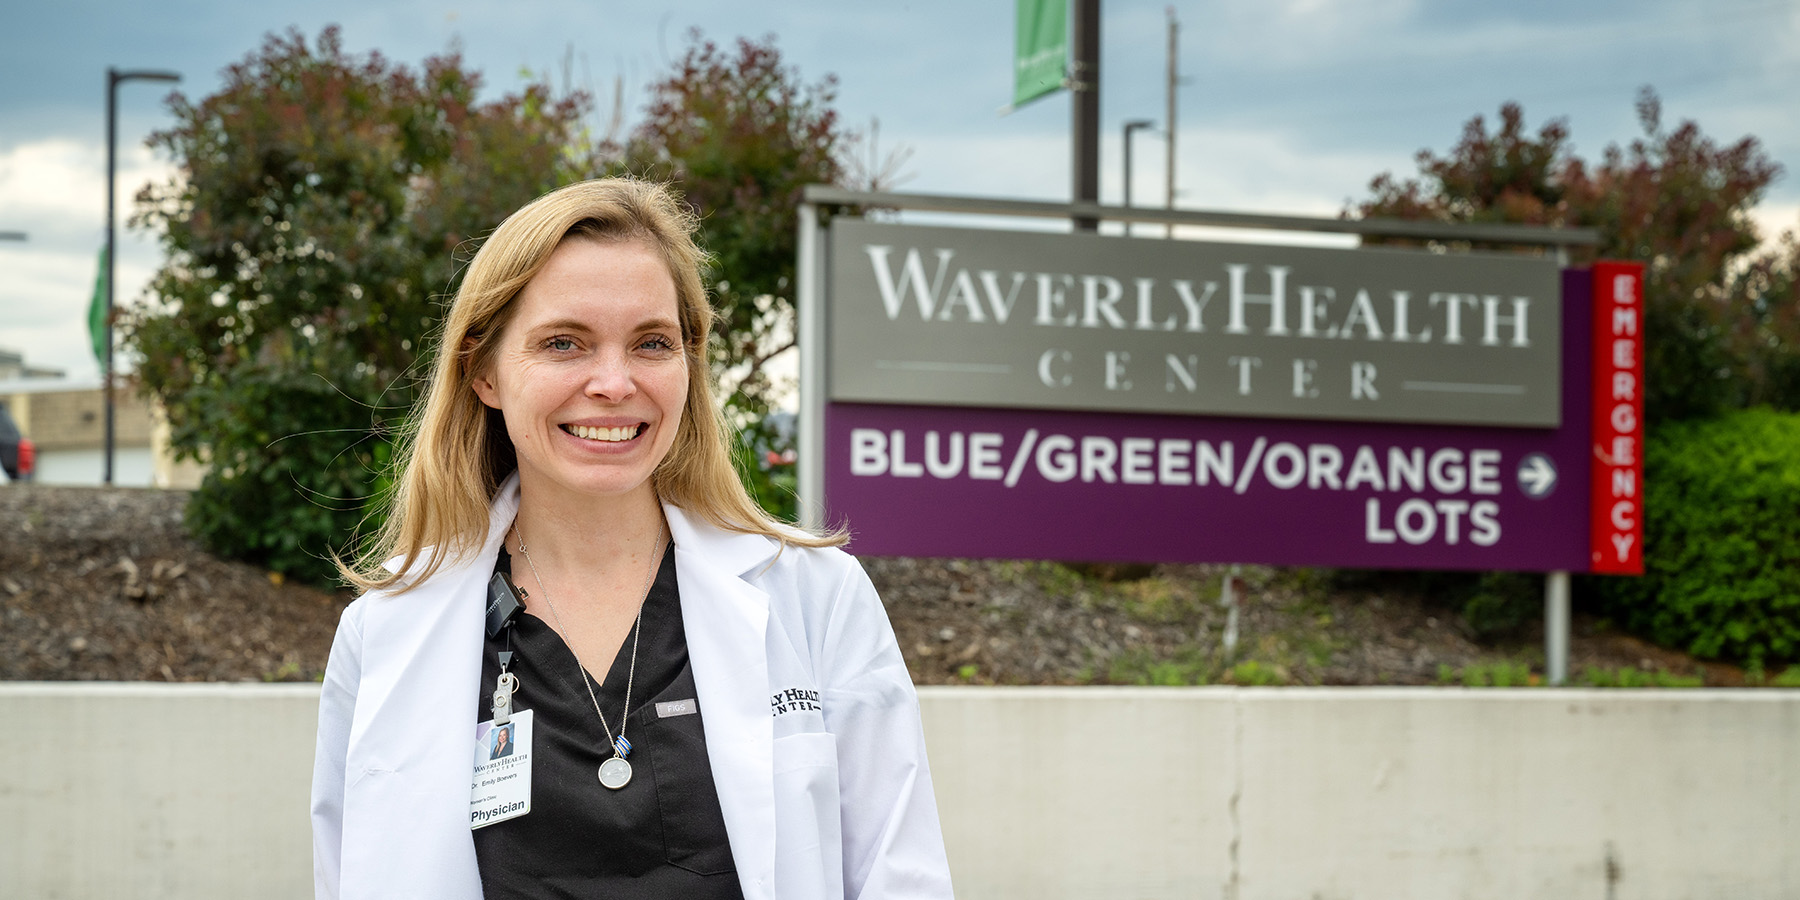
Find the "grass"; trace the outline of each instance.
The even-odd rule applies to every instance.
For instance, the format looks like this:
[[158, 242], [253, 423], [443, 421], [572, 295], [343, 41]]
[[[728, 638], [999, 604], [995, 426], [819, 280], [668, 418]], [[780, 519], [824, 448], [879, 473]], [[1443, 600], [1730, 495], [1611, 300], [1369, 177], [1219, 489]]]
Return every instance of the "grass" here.
[[1575, 683], [1593, 687], [1608, 688], [1691, 688], [1704, 686], [1703, 675], [1683, 676], [1662, 670], [1645, 670], [1632, 667], [1622, 667], [1611, 670], [1588, 666]]
[[1112, 659], [1107, 665], [1104, 683], [1146, 686], [1185, 686], [1210, 684], [1217, 680], [1220, 666], [1207, 652], [1190, 647], [1171, 659], [1159, 659], [1145, 650], [1129, 650]]
[[1208, 654], [1197, 651], [1186, 651], [1175, 659], [1156, 659], [1142, 651], [1131, 651], [1114, 659], [1107, 670], [1106, 683], [1142, 686], [1191, 686], [1213, 684], [1224, 684], [1242, 686], [1275, 686], [1295, 683], [1287, 667], [1254, 659], [1246, 660], [1227, 666]]
[[1466, 687], [1521, 687], [1536, 686], [1541, 683], [1540, 677], [1532, 672], [1528, 664], [1520, 661], [1499, 661], [1501, 662], [1476, 664], [1456, 669], [1446, 664], [1439, 664], [1437, 671], [1437, 680], [1440, 685], [1460, 685]]
[[1203, 604], [1216, 602], [1219, 590], [1218, 579], [1209, 579], [1190, 589], [1178, 589], [1168, 578], [1149, 578], [1118, 584], [1109, 593], [1109, 598], [1118, 609], [1137, 621], [1154, 624], [1172, 624], [1196, 619]]
[[1230, 672], [1231, 683], [1242, 686], [1274, 686], [1288, 683], [1288, 674], [1282, 667], [1266, 665], [1255, 660], [1246, 660], [1233, 667]]
[[998, 574], [1005, 580], [1034, 582], [1049, 597], [1074, 597], [1081, 593], [1086, 585], [1083, 576], [1060, 563], [1048, 561], [1024, 561], [1008, 560], [999, 563]]
[[[1659, 669], [1647, 670], [1629, 666], [1613, 668], [1589, 666], [1570, 680], [1568, 685], [1603, 688], [1691, 688], [1704, 686], [1704, 677], [1699, 674], [1685, 676]], [[1466, 687], [1541, 687], [1546, 683], [1527, 663], [1518, 661], [1500, 661], [1456, 668], [1441, 663], [1437, 671], [1437, 684], [1448, 686], [1458, 685]]]

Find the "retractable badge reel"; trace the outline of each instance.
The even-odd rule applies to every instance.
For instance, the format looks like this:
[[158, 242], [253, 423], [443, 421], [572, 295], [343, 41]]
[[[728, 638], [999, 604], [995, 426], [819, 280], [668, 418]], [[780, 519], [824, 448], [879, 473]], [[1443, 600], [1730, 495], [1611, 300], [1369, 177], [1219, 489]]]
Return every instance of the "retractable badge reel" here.
[[[521, 593], [507, 572], [501, 571], [494, 574], [488, 586], [488, 602], [486, 610], [486, 632], [490, 639], [506, 632], [508, 648], [510, 646], [510, 627], [522, 609]], [[517, 677], [508, 670], [513, 653], [508, 649], [496, 654], [501, 669], [492, 696], [493, 721], [496, 726], [504, 725], [511, 721], [512, 697], [519, 685]]]

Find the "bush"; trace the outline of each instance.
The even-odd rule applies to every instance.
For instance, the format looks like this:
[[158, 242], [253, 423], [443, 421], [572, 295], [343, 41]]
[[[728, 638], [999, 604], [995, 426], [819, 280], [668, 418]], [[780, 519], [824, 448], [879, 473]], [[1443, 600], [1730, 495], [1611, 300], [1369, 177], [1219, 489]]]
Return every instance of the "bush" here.
[[380, 430], [356, 434], [314, 432], [315, 423], [368, 421], [372, 412], [319, 380], [242, 378], [228, 391], [219, 391], [220, 405], [213, 419], [211, 469], [190, 498], [186, 512], [188, 530], [212, 552], [225, 557], [248, 561], [300, 580], [327, 587], [337, 581], [337, 572], [327, 553], [340, 548], [359, 525], [378, 527], [379, 501], [392, 482], [386, 473], [392, 452], [391, 438]]
[[1485, 572], [1479, 575], [1464, 593], [1455, 596], [1464, 622], [1476, 639], [1485, 641], [1521, 634], [1527, 626], [1541, 619], [1544, 613], [1544, 584], [1542, 575], [1514, 572]]
[[1381, 570], [1327, 570], [1327, 589], [1356, 592], [1378, 592], [1395, 591], [1419, 595], [1432, 604], [1456, 615], [1465, 635], [1476, 641], [1489, 642], [1522, 636], [1543, 615], [1543, 576], [1530, 573], [1500, 572]]
[[1712, 420], [1671, 424], [1650, 433], [1645, 456], [1645, 575], [1640, 578], [1586, 578], [1602, 609], [1627, 628], [1665, 646], [1680, 647], [1697, 656], [1730, 660], [1755, 667], [1800, 658], [1800, 416], [1753, 408]]

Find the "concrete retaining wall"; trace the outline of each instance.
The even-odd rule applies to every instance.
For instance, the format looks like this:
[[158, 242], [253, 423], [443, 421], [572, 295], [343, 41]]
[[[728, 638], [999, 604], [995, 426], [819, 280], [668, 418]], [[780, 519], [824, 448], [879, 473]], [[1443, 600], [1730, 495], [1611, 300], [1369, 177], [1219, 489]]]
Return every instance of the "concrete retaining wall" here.
[[217, 900], [311, 898], [309, 790], [318, 700], [317, 685], [201, 685], [0, 683], [0, 898], [7, 900], [100, 900], [106, 898]]
[[[1800, 691], [1592, 691], [1588, 690], [939, 688], [921, 690], [937, 789], [959, 895], [965, 898], [1466, 898], [1775, 898], [1800, 896]], [[0, 898], [300, 898], [311, 896], [307, 796], [317, 690], [314, 686], [0, 684]]]

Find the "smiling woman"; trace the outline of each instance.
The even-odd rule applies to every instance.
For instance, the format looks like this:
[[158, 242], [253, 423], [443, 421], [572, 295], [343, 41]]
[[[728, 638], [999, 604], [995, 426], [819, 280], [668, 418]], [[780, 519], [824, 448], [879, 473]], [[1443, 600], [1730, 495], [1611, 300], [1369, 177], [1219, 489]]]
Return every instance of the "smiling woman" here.
[[735, 478], [704, 355], [713, 317], [702, 286], [693, 220], [664, 188], [631, 179], [571, 184], [509, 216], [476, 255], [452, 306], [416, 432], [402, 456], [386, 526], [345, 576], [368, 591], [344, 612], [323, 683], [312, 807], [318, 896], [483, 898], [566, 897], [950, 897], [950, 886], [914, 692], [880, 599], [838, 534], [813, 534], [767, 517]]

